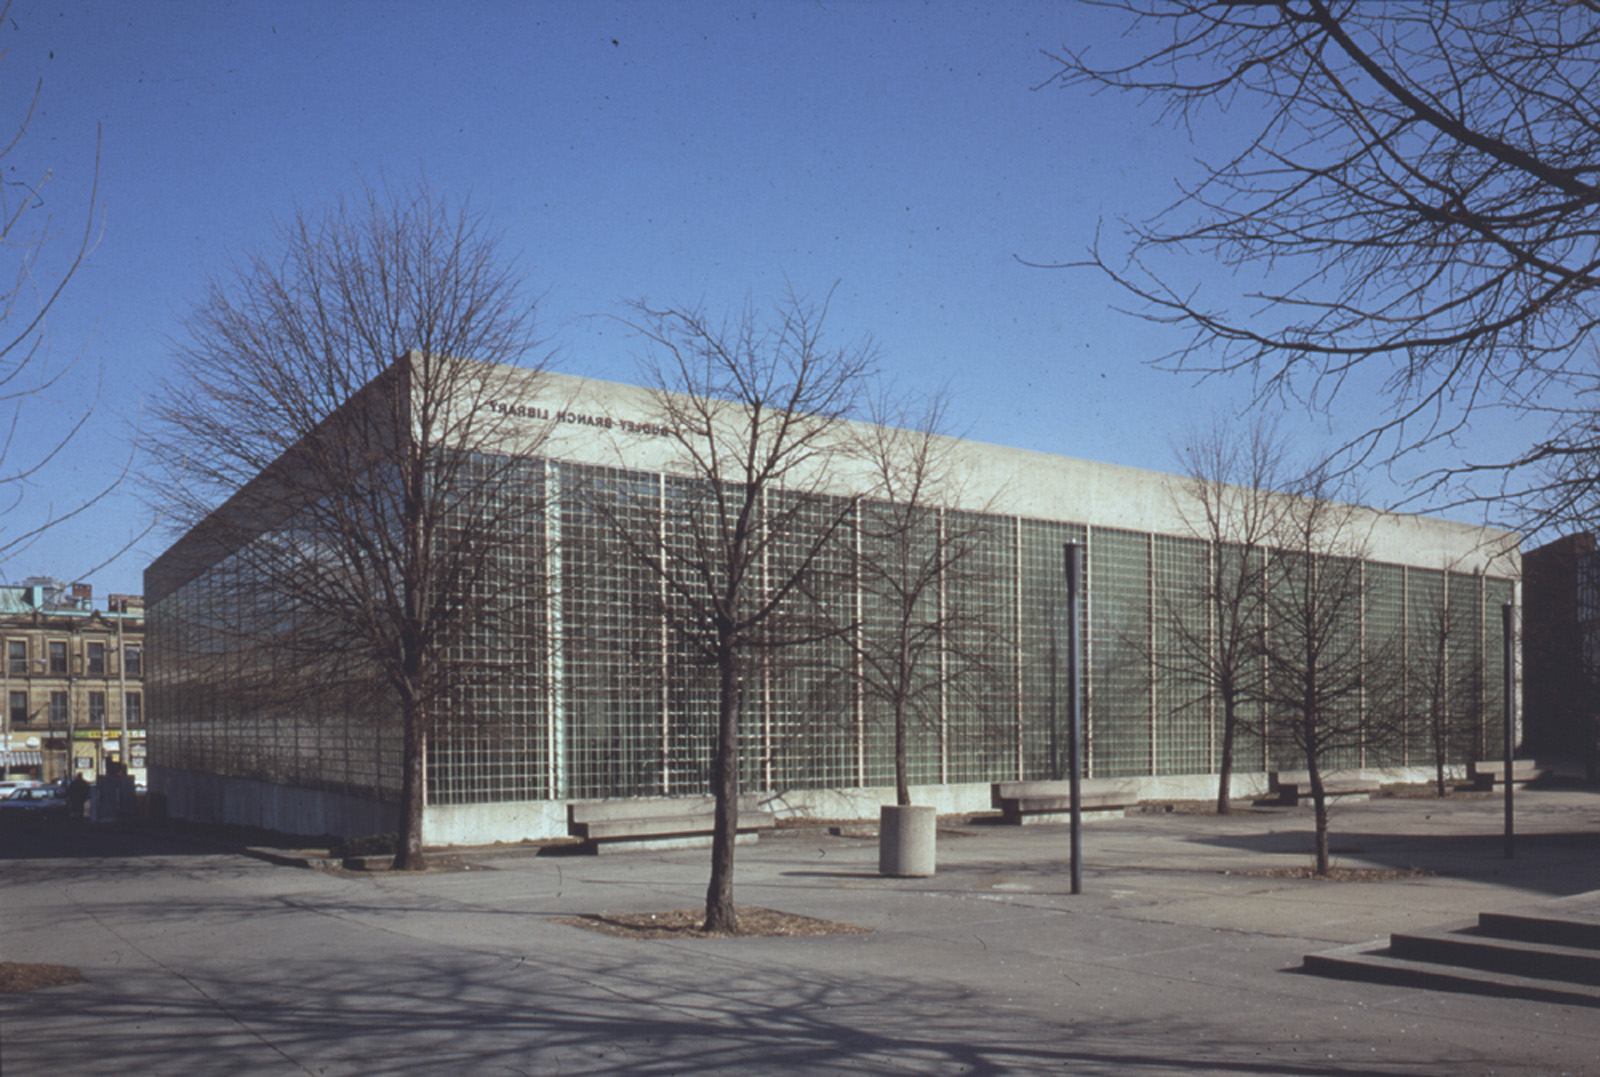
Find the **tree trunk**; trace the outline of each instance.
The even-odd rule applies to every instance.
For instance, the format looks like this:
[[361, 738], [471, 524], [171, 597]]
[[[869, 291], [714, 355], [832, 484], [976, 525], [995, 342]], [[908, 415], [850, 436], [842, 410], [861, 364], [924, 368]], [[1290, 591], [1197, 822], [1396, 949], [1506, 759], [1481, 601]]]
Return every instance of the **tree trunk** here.
[[420, 704], [406, 700], [402, 705], [403, 740], [401, 790], [397, 843], [393, 869], [404, 871], [423, 871], [427, 866], [422, 844], [423, 814], [425, 802], [425, 755], [426, 737], [424, 729], [425, 714]]
[[739, 763], [739, 725], [742, 696], [742, 686], [737, 654], [729, 644], [719, 648], [719, 711], [718, 734], [712, 776], [715, 810], [711, 873], [706, 900], [704, 931], [738, 934], [738, 923], [733, 898], [734, 859], [738, 825]]
[[[894, 674], [894, 697], [892, 702], [894, 727], [894, 767], [897, 805], [903, 807], [910, 806], [907, 749], [907, 702], [911, 694], [913, 682], [913, 666], [910, 647], [911, 625], [914, 612], [914, 602], [908, 598], [903, 604], [900, 612], [897, 662]], [[905, 578], [906, 555], [902, 549], [902, 578]]]
[[1328, 851], [1328, 794], [1322, 791], [1322, 779], [1315, 775], [1310, 784], [1310, 795], [1317, 820], [1317, 875], [1325, 875], [1333, 869]]
[[1445, 772], [1447, 748], [1446, 738], [1442, 729], [1436, 724], [1435, 733], [1436, 792], [1439, 798], [1447, 797], [1447, 792]]
[[894, 700], [894, 760], [897, 806], [911, 806], [908, 776], [907, 749], [907, 735], [904, 697]]
[[1223, 701], [1224, 709], [1224, 722], [1219, 771], [1219, 783], [1216, 810], [1218, 814], [1229, 814], [1231, 810], [1230, 800], [1232, 763], [1237, 723], [1237, 703], [1233, 698], [1225, 696]]
[[1319, 726], [1319, 714], [1311, 701], [1315, 699], [1315, 676], [1306, 676], [1300, 719], [1302, 740], [1308, 777], [1313, 799], [1315, 842], [1315, 873], [1319, 876], [1326, 876], [1330, 870], [1330, 859], [1328, 841], [1328, 809], [1326, 792], [1320, 767], [1322, 748]]
[[1328, 810], [1327, 799], [1320, 771], [1313, 760], [1309, 770], [1314, 809], [1315, 841], [1315, 873], [1320, 876], [1327, 876], [1331, 869], [1328, 833]]

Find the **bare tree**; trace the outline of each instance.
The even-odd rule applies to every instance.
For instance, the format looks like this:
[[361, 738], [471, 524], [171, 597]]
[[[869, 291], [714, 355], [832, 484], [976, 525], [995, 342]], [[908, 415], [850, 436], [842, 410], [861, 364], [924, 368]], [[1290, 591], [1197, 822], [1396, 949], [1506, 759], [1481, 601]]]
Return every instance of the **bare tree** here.
[[1328, 845], [1329, 803], [1325, 772], [1358, 759], [1363, 751], [1380, 745], [1382, 730], [1364, 704], [1364, 692], [1377, 659], [1366, 652], [1361, 629], [1365, 596], [1365, 543], [1358, 509], [1332, 499], [1333, 485], [1324, 473], [1315, 473], [1299, 485], [1278, 516], [1264, 590], [1266, 628], [1259, 638], [1267, 674], [1263, 684], [1269, 738], [1304, 761], [1313, 798], [1316, 872], [1326, 875], [1330, 868]]
[[[52, 362], [48, 322], [50, 314], [97, 243], [100, 227], [96, 218], [98, 149], [81, 230], [63, 232], [50, 211], [50, 171], [29, 175], [12, 159], [21, 153], [43, 90], [40, 80], [8, 139], [0, 136], [0, 248], [5, 260], [4, 277], [0, 279], [0, 413], [0, 519], [15, 519], [15, 510], [45, 481], [47, 470], [90, 420], [92, 404], [63, 429], [42, 432], [29, 416], [30, 404], [75, 370], [76, 358]], [[52, 526], [77, 516], [105, 497], [121, 478], [69, 508], [47, 512], [43, 520], [16, 528], [0, 527], [0, 558], [19, 552]], [[11, 4], [0, 4], [0, 23], [7, 21]]]
[[935, 396], [919, 410], [881, 397], [873, 400], [859, 450], [872, 475], [872, 496], [861, 503], [855, 576], [867, 609], [851, 634], [856, 679], [865, 697], [885, 709], [892, 725], [896, 804], [910, 806], [908, 739], [914, 730], [939, 729], [940, 704], [967, 682], [993, 673], [995, 638], [983, 629], [989, 612], [966, 600], [967, 585], [979, 571], [977, 555], [994, 528], [986, 512], [946, 510], [943, 506], [960, 501], [949, 439], [939, 436], [946, 401]]
[[741, 718], [746, 677], [755, 656], [811, 643], [839, 632], [821, 611], [821, 593], [828, 585], [825, 554], [850, 527], [858, 494], [834, 492], [829, 473], [851, 450], [842, 428], [874, 363], [870, 341], [839, 348], [825, 346], [822, 332], [827, 310], [791, 293], [769, 321], [748, 303], [740, 315], [719, 324], [695, 308], [636, 306], [632, 324], [650, 345], [645, 363], [655, 400], [655, 420], [676, 450], [678, 481], [666, 500], [664, 520], [644, 531], [611, 512], [615, 532], [634, 558], [657, 575], [662, 585], [662, 613], [673, 633], [716, 675], [717, 723], [710, 784], [716, 801], [711, 871], [706, 900], [705, 931], [738, 932], [732, 885], [738, 820]]
[[[1600, 59], [1600, 4], [1523, 1], [1489, 4], [1436, 0], [1372, 4], [1308, 0], [1250, 3], [1127, 0], [1128, 34], [1059, 56], [1058, 85], [1125, 91], [1150, 101], [1166, 124], [1185, 131], [1225, 109], [1239, 142], [1221, 151], [1171, 209], [1143, 224], [1129, 224], [1127, 260], [1096, 248], [1088, 259], [1145, 304], [1147, 316], [1187, 326], [1193, 333], [1173, 357], [1181, 369], [1252, 372], [1266, 390], [1327, 399], [1360, 369], [1374, 366], [1387, 377], [1388, 405], [1357, 448], [1403, 448], [1449, 436], [1483, 404], [1547, 402], [1559, 433], [1521, 462], [1577, 457], [1586, 462], [1567, 478], [1589, 490], [1598, 449], [1590, 404], [1570, 396], [1570, 379], [1590, 376], [1600, 259], [1593, 228], [1600, 205], [1597, 63]], [[1211, 279], [1260, 281], [1259, 290], [1230, 299], [1193, 284], [1193, 267], [1214, 262], [1235, 270]], [[1559, 505], [1564, 486], [1521, 491]]]
[[[1589, 533], [1600, 527], [1600, 408], [1596, 408], [1600, 392], [1600, 364], [1591, 351], [1588, 368], [1565, 372], [1562, 381], [1567, 392], [1540, 406], [1523, 405], [1529, 415], [1543, 415], [1553, 428], [1518, 461], [1527, 475], [1516, 483], [1502, 482], [1502, 491], [1523, 510], [1528, 530], [1543, 528], [1559, 533]], [[1470, 470], [1487, 471], [1485, 465]]]
[[343, 691], [392, 732], [397, 710], [401, 747], [398, 869], [421, 869], [426, 745], [440, 713], [474, 684], [504, 672], [473, 638], [511, 638], [502, 622], [522, 607], [520, 569], [538, 505], [526, 480], [527, 454], [537, 447], [514, 403], [532, 392], [529, 371], [485, 364], [528, 363], [534, 347], [532, 303], [481, 216], [423, 186], [407, 191], [366, 190], [315, 212], [299, 211], [281, 230], [278, 249], [257, 253], [213, 285], [195, 308], [178, 354], [179, 376], [166, 388], [158, 413], [156, 492], [175, 523], [195, 529], [180, 547], [201, 561], [235, 557], [241, 584], [238, 599], [210, 612], [221, 652], [238, 656], [240, 706], [258, 689], [278, 704], [329, 721], [347, 721], [326, 699]]
[[1164, 671], [1202, 687], [1198, 702], [1220, 707], [1222, 721], [1217, 812], [1228, 813], [1235, 748], [1249, 705], [1259, 703], [1264, 693], [1265, 668], [1261, 653], [1265, 616], [1269, 545], [1278, 537], [1287, 503], [1283, 494], [1284, 444], [1273, 423], [1258, 419], [1239, 434], [1234, 425], [1219, 419], [1207, 430], [1194, 433], [1180, 451], [1185, 476], [1179, 510], [1191, 535], [1207, 544], [1207, 571], [1188, 586], [1166, 594], [1162, 612], [1168, 644], [1154, 658]]

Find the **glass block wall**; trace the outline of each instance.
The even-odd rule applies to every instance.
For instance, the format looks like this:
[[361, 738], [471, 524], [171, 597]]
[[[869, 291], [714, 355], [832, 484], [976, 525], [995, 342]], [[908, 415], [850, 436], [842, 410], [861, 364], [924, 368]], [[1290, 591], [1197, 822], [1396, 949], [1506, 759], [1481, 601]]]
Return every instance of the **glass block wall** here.
[[1151, 675], [1150, 648], [1155, 618], [1150, 533], [1094, 528], [1084, 563], [1091, 599], [1088, 623], [1087, 767], [1092, 775], [1112, 777], [1154, 774], [1155, 678]]
[[943, 587], [942, 600], [950, 611], [959, 611], [949, 625], [950, 637], [942, 704], [941, 781], [947, 783], [990, 781], [987, 775], [1020, 773], [1024, 768], [1022, 757], [1027, 727], [1022, 716], [1027, 703], [1021, 685], [1029, 670], [1048, 663], [1047, 640], [1029, 632], [1023, 613], [1021, 564], [1027, 548], [1021, 521], [1011, 518], [980, 519], [969, 513], [945, 513], [943, 525], [947, 534], [965, 534], [972, 548]]
[[1469, 750], [1472, 758], [1500, 758], [1503, 751], [1503, 739], [1499, 732], [1502, 726], [1505, 704], [1505, 650], [1502, 609], [1515, 601], [1515, 586], [1512, 581], [1488, 577], [1483, 579], [1483, 600], [1479, 636], [1483, 640], [1484, 676], [1481, 687], [1483, 701], [1479, 726]]
[[[1431, 752], [1424, 728], [1425, 722], [1414, 716], [1406, 700], [1417, 674], [1414, 663], [1387, 664], [1386, 675], [1369, 677], [1363, 702], [1373, 721], [1387, 724], [1394, 755], [1405, 765], [1424, 761]], [[1407, 578], [1404, 568], [1389, 564], [1366, 564], [1365, 571], [1363, 642], [1368, 653], [1387, 655], [1407, 655], [1405, 631], [1406, 617]]]
[[[672, 628], [691, 608], [682, 554], [704, 539], [714, 491], [704, 484], [654, 473], [530, 459], [500, 494], [515, 534], [498, 546], [496, 573], [510, 585], [458, 596], [463, 608], [511, 601], [511, 612], [460, 636], [449, 658], [477, 671], [437, 727], [427, 755], [429, 798], [437, 804], [705, 793], [717, 714], [715, 671], [691, 638]], [[930, 662], [920, 667], [909, 761], [914, 785], [1061, 777], [1066, 762], [1064, 543], [1084, 546], [1085, 758], [1092, 777], [1207, 774], [1219, 768], [1221, 711], [1192, 647], [1214, 639], [1216, 620], [1200, 585], [1239, 554], [1189, 538], [1055, 520], [946, 511], [934, 514], [920, 542], [959, 533], [971, 548], [920, 600], [924, 614], [943, 617]], [[393, 797], [399, 781], [399, 734], [392, 700], [326, 697], [323, 708], [272, 705], [251, 684], [307, 677], [306, 669], [267, 665], [227, 644], [226, 624], [294, 614], [272, 608], [246, 548], [224, 559], [149, 607], [150, 759], [162, 766]], [[861, 691], [855, 645], [883, 637], [890, 609], [853, 567], [871, 544], [873, 505], [835, 498], [775, 499], [763, 509], [802, 523], [766, 548], [758, 591], [808, 552], [807, 527], [827, 536], [808, 587], [785, 598], [781, 617], [746, 662], [741, 779], [750, 790], [883, 786], [892, 782], [892, 741], [885, 707]], [[1513, 581], [1388, 564], [1365, 564], [1361, 597], [1337, 637], [1346, 650], [1393, 659], [1393, 672], [1344, 703], [1376, 730], [1381, 719], [1401, 733], [1343, 749], [1339, 765], [1424, 764], [1432, 754], [1421, 723], [1418, 661], [1437, 647], [1440, 611], [1449, 611], [1448, 661], [1456, 729], [1451, 763], [1496, 751], [1501, 688], [1499, 605], [1514, 595]], [[1304, 765], [1263, 735], [1262, 703], [1251, 702], [1235, 756], [1236, 771]], [[675, 565], [666, 583], [642, 556]]]
[[859, 602], [852, 569], [858, 544], [858, 507], [849, 499], [816, 495], [803, 497], [774, 492], [767, 494], [765, 535], [759, 592], [771, 593], [810, 564], [810, 571], [780, 602], [775, 616], [764, 624], [753, 668], [746, 678], [745, 742], [743, 784], [754, 789], [828, 788], [859, 783], [862, 751], [855, 731], [864, 702], [853, 683], [852, 634], [859, 632], [864, 605]]
[[[1003, 575], [1004, 565], [996, 566], [995, 579], [1013, 576], [1019, 581], [1015, 595], [1003, 607], [1012, 610], [1018, 627], [1016, 648], [1018, 719], [1021, 749], [1020, 771], [1032, 777], [1059, 779], [1069, 774], [1070, 730], [1066, 696], [1069, 677], [1067, 627], [1068, 593], [1065, 572], [1065, 545], [1086, 543], [1087, 529], [1080, 525], [1026, 519], [1015, 522], [1020, 564]], [[1088, 604], [1086, 595], [1080, 597], [1080, 621], [1085, 623]], [[1087, 698], [1092, 667], [1084, 670], [1084, 693]]]
[[303, 655], [290, 655], [248, 646], [252, 625], [279, 624], [298, 616], [259, 585], [263, 573], [255, 560], [259, 550], [248, 547], [229, 555], [149, 608], [159, 627], [146, 641], [152, 720], [147, 734], [151, 761], [161, 766], [388, 800], [397, 798], [400, 779], [400, 732], [383, 700], [356, 686], [360, 679]]
[[662, 672], [668, 659], [668, 641], [649, 612], [658, 608], [659, 585], [653, 571], [628, 549], [620, 536], [651, 532], [659, 520], [661, 485], [655, 477], [607, 469], [558, 466], [559, 487], [548, 511], [554, 558], [550, 569], [552, 614], [540, 640], [552, 661], [550, 737], [558, 747], [547, 785], [553, 799], [645, 794], [671, 787], [670, 769], [676, 761], [671, 747], [681, 741], [663, 715]]
[[428, 750], [427, 797], [433, 804], [535, 799], [548, 795], [549, 744], [547, 684], [550, 662], [546, 638], [550, 618], [547, 558], [552, 520], [545, 514], [552, 471], [543, 461], [467, 459], [461, 477], [472, 495], [453, 507], [446, 526], [465, 529], [491, 526], [496, 539], [479, 544], [490, 568], [455, 594], [453, 605], [465, 614], [449, 635], [444, 660], [453, 665], [458, 686], [444, 713], [436, 716], [437, 727]]
[[1213, 693], [1207, 690], [1206, 656], [1215, 645], [1213, 620], [1205, 592], [1194, 585], [1212, 571], [1209, 544], [1194, 539], [1156, 536], [1151, 539], [1154, 558], [1152, 581], [1153, 594], [1150, 663], [1154, 690], [1153, 707], [1154, 773], [1162, 775], [1209, 773], [1220, 768], [1221, 714]]

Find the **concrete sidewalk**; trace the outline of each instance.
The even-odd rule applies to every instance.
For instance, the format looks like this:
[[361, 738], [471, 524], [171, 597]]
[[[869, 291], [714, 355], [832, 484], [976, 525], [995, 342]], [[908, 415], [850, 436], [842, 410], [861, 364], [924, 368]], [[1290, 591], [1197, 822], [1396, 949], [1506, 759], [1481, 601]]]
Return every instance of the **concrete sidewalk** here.
[[1333, 845], [1341, 866], [1421, 871], [1377, 882], [1333, 883], [1263, 874], [1308, 864], [1309, 810], [1254, 809], [1229, 817], [1146, 813], [1085, 827], [1085, 893], [1068, 894], [1067, 828], [968, 826], [941, 835], [939, 875], [919, 881], [878, 878], [874, 842], [813, 829], [785, 831], [739, 850], [738, 902], [866, 926], [869, 935], [643, 941], [608, 937], [555, 922], [574, 913], [660, 911], [701, 903], [710, 859], [703, 849], [594, 858], [474, 855], [475, 871], [419, 876], [343, 876], [277, 866], [152, 835], [90, 836], [91, 847], [46, 849], [0, 833], [0, 958], [80, 965], [88, 984], [0, 998], [0, 1074], [971, 1073], [1169, 1074], [1600, 1073], [1600, 1023], [1594, 1010], [1325, 980], [1296, 971], [1307, 952], [1600, 888], [1600, 795], [1586, 791], [1520, 791], [1517, 859], [1502, 858], [1499, 799], [1377, 800], [1336, 814]]

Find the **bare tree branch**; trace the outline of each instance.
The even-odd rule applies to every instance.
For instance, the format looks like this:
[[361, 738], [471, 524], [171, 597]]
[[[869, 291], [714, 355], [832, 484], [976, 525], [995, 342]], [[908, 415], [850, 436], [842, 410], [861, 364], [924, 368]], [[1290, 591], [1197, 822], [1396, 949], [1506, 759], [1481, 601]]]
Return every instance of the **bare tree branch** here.
[[646, 342], [645, 370], [654, 395], [656, 418], [681, 458], [663, 499], [665, 515], [646, 505], [630, 512], [595, 503], [631, 557], [661, 581], [661, 612], [674, 633], [716, 675], [718, 720], [711, 783], [716, 803], [711, 875], [706, 900], [706, 930], [738, 931], [732, 888], [739, 791], [740, 721], [747, 675], [753, 656], [787, 651], [838, 633], [819, 608], [828, 553], [851, 526], [857, 496], [830, 493], [830, 471], [851, 449], [841, 430], [876, 359], [870, 340], [840, 348], [824, 343], [827, 304], [813, 305], [791, 292], [767, 319], [749, 303], [737, 317], [714, 323], [698, 308], [637, 305], [631, 325]]
[[400, 802], [399, 868], [420, 868], [425, 745], [441, 712], [470, 723], [474, 686], [522, 674], [472, 639], [510, 638], [542, 581], [528, 550], [542, 506], [530, 458], [541, 438], [511, 417], [537, 384], [524, 364], [534, 363], [533, 304], [481, 217], [422, 186], [409, 190], [366, 190], [315, 212], [300, 210], [280, 231], [278, 250], [256, 253], [210, 287], [190, 318], [175, 380], [165, 387], [157, 415], [155, 492], [186, 537], [151, 571], [180, 581], [227, 563], [241, 590], [204, 614], [219, 655], [239, 656], [227, 679], [236, 707], [258, 706], [304, 721], [336, 696], [402, 740], [399, 786], [372, 790]]
[[983, 545], [995, 538], [995, 518], [983, 509], [955, 512], [942, 507], [963, 502], [951, 453], [954, 443], [942, 434], [948, 400], [937, 395], [915, 403], [880, 394], [869, 402], [870, 425], [861, 429], [857, 453], [871, 471], [870, 496], [859, 504], [854, 578], [868, 609], [849, 633], [854, 677], [865, 696], [883, 710], [892, 728], [896, 804], [911, 805], [908, 748], [913, 733], [939, 732], [942, 702], [973, 683], [997, 679], [1001, 642], [992, 631], [994, 612], [977, 599]]
[[[1111, 4], [1128, 14], [1134, 56], [1104, 59], [1090, 50], [1060, 52], [1052, 85], [1131, 93], [1155, 104], [1167, 120], [1185, 127], [1226, 110], [1248, 125], [1240, 144], [1218, 153], [1172, 208], [1148, 222], [1125, 224], [1128, 254], [1116, 259], [1096, 245], [1085, 259], [1136, 298], [1142, 316], [1187, 327], [1191, 335], [1168, 359], [1180, 370], [1251, 373], [1262, 392], [1327, 403], [1359, 368], [1383, 371], [1387, 407], [1349, 448], [1360, 461], [1453, 437], [1477, 409], [1505, 401], [1562, 400], [1572, 377], [1588, 370], [1599, 309], [1593, 299], [1600, 280], [1600, 96], [1600, 26], [1583, 6], [1518, 0], [1493, 5], [1434, 0], [1379, 4], [1301, 0], [1248, 4], [1126, 2]], [[1242, 280], [1231, 299], [1212, 283], [1191, 288], [1194, 260], [1220, 265]], [[1582, 420], [1585, 411], [1557, 404], [1557, 429]]]
[[1288, 512], [1286, 446], [1272, 423], [1259, 419], [1240, 434], [1234, 425], [1219, 419], [1207, 429], [1192, 432], [1180, 453], [1185, 476], [1178, 508], [1191, 536], [1205, 544], [1206, 570], [1178, 591], [1165, 595], [1161, 610], [1166, 644], [1152, 656], [1158, 667], [1202, 689], [1193, 705], [1217, 706], [1221, 710], [1222, 734], [1219, 756], [1218, 814], [1229, 813], [1235, 748], [1242, 729], [1261, 725], [1248, 719], [1247, 710], [1260, 704], [1265, 695], [1266, 668], [1262, 656], [1262, 634], [1265, 629], [1270, 547], [1281, 535], [1284, 515]]
[[1264, 582], [1264, 629], [1259, 637], [1266, 675], [1261, 684], [1268, 713], [1268, 736], [1303, 760], [1310, 779], [1315, 821], [1315, 860], [1317, 874], [1329, 873], [1329, 797], [1324, 779], [1327, 771], [1384, 744], [1393, 729], [1364, 704], [1363, 694], [1388, 656], [1366, 651], [1361, 630], [1366, 590], [1367, 543], [1356, 507], [1338, 497], [1339, 489], [1325, 472], [1315, 472], [1296, 482], [1275, 518], [1273, 548]]
[[[98, 216], [99, 132], [81, 232], [67, 234], [55, 224], [46, 193], [53, 174], [18, 177], [18, 165], [9, 162], [20, 150], [32, 124], [43, 89], [42, 79], [35, 87], [19, 122], [0, 150], [0, 255], [6, 259], [0, 285], [0, 406], [10, 410], [0, 420], [0, 518], [10, 519], [22, 503], [35, 500], [60, 455], [89, 424], [99, 397], [63, 428], [41, 431], [29, 415], [30, 407], [76, 369], [79, 356], [53, 363], [49, 316], [98, 242], [103, 226]], [[19, 529], [0, 526], [0, 560], [20, 553], [49, 530], [102, 501], [120, 480], [120, 476], [104, 489], [65, 509], [46, 508], [42, 520]], [[5, 22], [11, 4], [0, 4], [0, 24]]]

